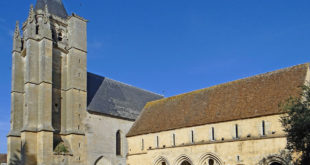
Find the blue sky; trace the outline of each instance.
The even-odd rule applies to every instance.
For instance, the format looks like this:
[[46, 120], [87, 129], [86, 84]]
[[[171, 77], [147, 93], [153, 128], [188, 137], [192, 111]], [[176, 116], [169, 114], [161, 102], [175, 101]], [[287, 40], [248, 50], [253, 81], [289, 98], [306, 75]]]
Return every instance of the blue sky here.
[[[310, 1], [304, 0], [293, 1], [289, 0], [200, 0], [77, 0], [63, 0], [68, 12], [73, 12], [89, 20], [88, 27], [88, 71], [168, 96], [174, 95], [270, 71], [310, 61]], [[11, 59], [12, 35], [16, 20], [25, 21], [31, 3], [35, 5], [35, 0], [18, 0], [14, 1], [0, 0], [0, 52], [1, 56], [0, 65], [1, 74], [0, 89], [0, 153], [6, 152], [6, 135], [9, 129], [10, 107]]]

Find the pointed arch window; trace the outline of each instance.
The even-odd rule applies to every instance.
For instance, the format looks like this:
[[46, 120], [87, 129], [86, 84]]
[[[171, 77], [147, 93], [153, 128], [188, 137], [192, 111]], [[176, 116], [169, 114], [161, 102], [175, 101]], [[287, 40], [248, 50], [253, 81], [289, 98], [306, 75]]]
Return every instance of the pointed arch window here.
[[116, 134], [116, 155], [120, 156], [121, 154], [121, 144], [122, 146], [121, 141], [121, 133], [119, 129]]

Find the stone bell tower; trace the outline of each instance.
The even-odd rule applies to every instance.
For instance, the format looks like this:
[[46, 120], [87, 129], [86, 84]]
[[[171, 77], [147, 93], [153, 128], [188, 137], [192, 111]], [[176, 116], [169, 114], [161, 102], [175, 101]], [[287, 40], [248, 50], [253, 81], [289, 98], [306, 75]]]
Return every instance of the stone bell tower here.
[[86, 66], [87, 58], [87, 34], [86, 30], [87, 24], [86, 20], [74, 14], [68, 16], [61, 0], [38, 0], [34, 9], [31, 5], [27, 20], [23, 24], [21, 33], [17, 22], [13, 40], [12, 63], [12, 81], [11, 104], [11, 127], [8, 137], [8, 161], [10, 165], [18, 165], [22, 164], [29, 165], [57, 165], [62, 164], [71, 165], [84, 165], [86, 161], [86, 141], [83, 121], [86, 115], [87, 90], [87, 70]]

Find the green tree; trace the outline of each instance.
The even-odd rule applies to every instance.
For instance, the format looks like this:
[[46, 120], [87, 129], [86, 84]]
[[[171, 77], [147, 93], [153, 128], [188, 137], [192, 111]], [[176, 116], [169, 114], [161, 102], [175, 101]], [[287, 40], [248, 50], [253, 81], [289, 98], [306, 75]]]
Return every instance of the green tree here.
[[287, 100], [283, 105], [282, 103], [282, 108], [285, 113], [285, 115], [281, 118], [281, 122], [287, 135], [287, 149], [295, 152], [300, 153], [300, 158], [296, 160], [295, 164], [307, 165], [310, 164], [310, 105], [310, 84], [301, 87], [303, 92], [299, 95], [302, 97], [291, 98]]

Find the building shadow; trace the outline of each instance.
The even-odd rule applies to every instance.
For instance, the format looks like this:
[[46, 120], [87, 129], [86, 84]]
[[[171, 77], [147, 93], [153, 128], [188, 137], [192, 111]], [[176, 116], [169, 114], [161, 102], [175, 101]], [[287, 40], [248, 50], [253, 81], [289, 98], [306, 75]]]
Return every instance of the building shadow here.
[[27, 153], [28, 151], [27, 144], [25, 143], [21, 146], [21, 150], [17, 150], [10, 159], [8, 163], [8, 165], [37, 165], [37, 161], [36, 156], [32, 154], [33, 155], [31, 155]]

